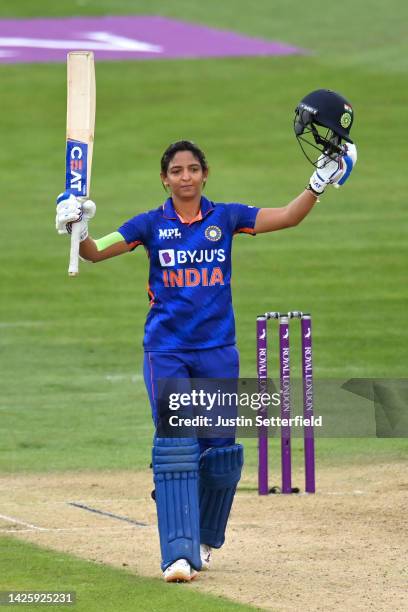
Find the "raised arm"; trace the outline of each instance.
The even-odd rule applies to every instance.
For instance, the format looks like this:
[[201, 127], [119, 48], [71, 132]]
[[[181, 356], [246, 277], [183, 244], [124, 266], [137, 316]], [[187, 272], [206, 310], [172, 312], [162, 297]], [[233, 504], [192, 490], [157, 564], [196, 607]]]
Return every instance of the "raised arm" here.
[[262, 233], [274, 231], [295, 226], [298, 224], [306, 217], [325, 190], [328, 185], [333, 185], [336, 187], [343, 185], [349, 177], [357, 159], [357, 151], [355, 145], [349, 144], [344, 146], [344, 150], [343, 154], [334, 159], [330, 158], [323, 154], [318, 159], [316, 165], [316, 169], [310, 179], [308, 187], [290, 203], [283, 207], [277, 208], [261, 208], [256, 218], [255, 229], [255, 233]]
[[114, 232], [97, 240], [93, 239], [89, 236], [80, 243], [80, 256], [84, 259], [91, 262], [98, 262], [131, 251], [132, 245], [127, 244], [119, 232]]
[[59, 195], [57, 200], [56, 223], [56, 228], [59, 234], [65, 234], [70, 233], [72, 223], [78, 223], [80, 226], [80, 256], [84, 259], [91, 262], [97, 262], [131, 251], [135, 244], [128, 244], [119, 232], [114, 232], [97, 240], [92, 239], [88, 234], [88, 222], [95, 216], [96, 210], [96, 204], [90, 200], [84, 202], [67, 193]]
[[261, 208], [256, 217], [255, 230], [256, 234], [274, 231], [295, 226], [303, 220], [312, 209], [318, 198], [317, 194], [311, 191], [306, 189], [290, 203], [283, 207], [277, 208]]

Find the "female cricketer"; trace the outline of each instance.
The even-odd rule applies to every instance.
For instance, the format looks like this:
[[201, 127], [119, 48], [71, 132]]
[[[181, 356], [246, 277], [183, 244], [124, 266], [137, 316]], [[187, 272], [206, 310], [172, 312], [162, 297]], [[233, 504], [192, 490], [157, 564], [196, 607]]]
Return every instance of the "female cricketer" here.
[[[232, 238], [236, 233], [255, 234], [275, 231], [295, 226], [306, 217], [328, 185], [345, 183], [356, 160], [355, 145], [344, 145], [342, 156], [328, 157], [323, 153], [306, 189], [286, 206], [278, 208], [261, 208], [235, 203], [215, 203], [202, 195], [209, 171], [205, 155], [193, 142], [183, 140], [170, 144], [161, 158], [161, 180], [169, 195], [163, 205], [129, 219], [114, 232], [95, 241], [88, 234], [88, 221], [95, 215], [96, 205], [90, 201], [81, 204], [74, 196], [64, 193], [57, 200], [57, 228], [60, 233], [66, 232], [72, 222], [81, 222], [80, 257], [92, 262], [98, 262], [133, 250], [141, 244], [149, 256], [149, 293], [150, 307], [146, 321], [144, 339], [144, 377], [155, 425], [158, 419], [158, 398], [157, 383], [158, 379], [215, 378], [239, 378], [239, 359], [235, 338], [235, 328], [231, 297], [231, 256]], [[159, 437], [156, 432], [153, 442], [152, 461], [163, 576], [167, 582], [192, 580], [200, 570], [209, 568], [213, 548], [219, 548], [224, 544], [226, 526], [243, 463], [243, 447], [232, 438]]]

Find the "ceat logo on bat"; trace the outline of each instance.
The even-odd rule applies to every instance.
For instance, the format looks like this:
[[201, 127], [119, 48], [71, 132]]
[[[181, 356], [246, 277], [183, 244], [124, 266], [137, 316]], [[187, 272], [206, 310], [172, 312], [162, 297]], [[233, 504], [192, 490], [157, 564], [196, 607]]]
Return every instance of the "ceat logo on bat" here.
[[67, 140], [66, 159], [66, 190], [68, 190], [75, 195], [80, 196], [87, 196], [87, 167], [88, 145], [82, 142], [70, 139]]

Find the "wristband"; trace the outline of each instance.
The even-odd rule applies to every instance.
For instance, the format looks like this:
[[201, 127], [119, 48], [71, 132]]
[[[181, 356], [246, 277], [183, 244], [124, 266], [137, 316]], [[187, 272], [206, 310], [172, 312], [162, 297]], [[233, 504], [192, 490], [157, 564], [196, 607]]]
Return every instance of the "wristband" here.
[[313, 195], [315, 195], [317, 199], [317, 201], [319, 201], [319, 197], [325, 192], [322, 192], [320, 193], [314, 190], [310, 184], [306, 187], [306, 191], [307, 190], [313, 193]]

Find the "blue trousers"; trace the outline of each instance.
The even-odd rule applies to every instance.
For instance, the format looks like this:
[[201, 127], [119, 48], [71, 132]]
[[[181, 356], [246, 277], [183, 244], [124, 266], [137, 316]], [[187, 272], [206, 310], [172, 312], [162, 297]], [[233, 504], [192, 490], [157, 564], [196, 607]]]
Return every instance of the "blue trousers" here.
[[[156, 426], [158, 417], [157, 393], [157, 380], [165, 378], [239, 378], [239, 354], [235, 345], [229, 345], [212, 349], [198, 350], [194, 351], [164, 352], [155, 351], [151, 352], [145, 352], [144, 361], [144, 378], [151, 406], [153, 420]], [[235, 443], [235, 438], [198, 438], [201, 453], [211, 447], [218, 447], [229, 446]]]

